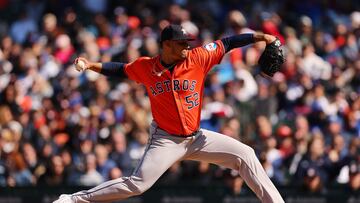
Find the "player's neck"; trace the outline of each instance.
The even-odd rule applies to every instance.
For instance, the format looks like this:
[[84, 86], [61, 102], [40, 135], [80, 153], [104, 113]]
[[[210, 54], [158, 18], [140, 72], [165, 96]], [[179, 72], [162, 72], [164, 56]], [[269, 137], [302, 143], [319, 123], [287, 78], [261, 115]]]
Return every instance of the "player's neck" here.
[[160, 59], [160, 64], [164, 67], [168, 69], [169, 69], [175, 66], [176, 64], [177, 63], [168, 64], [161, 60]]
[[166, 67], [174, 65], [176, 63], [178, 62], [171, 57], [172, 56], [166, 56], [168, 55], [161, 54], [160, 59], [161, 64]]

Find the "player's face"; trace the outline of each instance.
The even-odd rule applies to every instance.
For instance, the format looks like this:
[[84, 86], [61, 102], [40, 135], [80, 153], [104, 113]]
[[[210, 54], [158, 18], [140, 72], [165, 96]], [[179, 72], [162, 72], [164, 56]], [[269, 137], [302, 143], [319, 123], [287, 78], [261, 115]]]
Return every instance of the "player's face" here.
[[187, 40], [174, 40], [172, 41], [171, 42], [171, 54], [173, 55], [174, 59], [178, 60], [182, 60], [186, 59], [186, 58], [188, 54], [189, 48], [190, 50], [190, 45], [189, 45]]

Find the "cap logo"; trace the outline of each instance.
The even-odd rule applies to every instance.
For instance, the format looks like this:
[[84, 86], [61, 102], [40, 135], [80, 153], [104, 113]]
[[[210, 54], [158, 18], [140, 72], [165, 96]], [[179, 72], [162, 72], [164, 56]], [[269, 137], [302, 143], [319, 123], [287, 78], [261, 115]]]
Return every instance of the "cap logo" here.
[[280, 47], [281, 45], [281, 44], [280, 40], [276, 40], [275, 42], [275, 46]]
[[187, 35], [187, 34], [186, 30], [182, 28], [181, 30], [183, 34], [183, 35]]
[[210, 43], [209, 43], [205, 45], [204, 46], [205, 49], [209, 51], [213, 51], [216, 50], [217, 46], [217, 44], [213, 42], [212, 42]]

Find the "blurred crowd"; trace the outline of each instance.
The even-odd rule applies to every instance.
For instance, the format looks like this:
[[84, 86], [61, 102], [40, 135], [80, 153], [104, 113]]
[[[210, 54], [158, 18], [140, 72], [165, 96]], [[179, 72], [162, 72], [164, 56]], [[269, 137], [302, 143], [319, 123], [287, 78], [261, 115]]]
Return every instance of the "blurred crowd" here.
[[[115, 77], [110, 78], [88, 71], [81, 74], [74, 69], [73, 60], [80, 55], [92, 61], [106, 62], [111, 61], [130, 62], [141, 56], [156, 56], [159, 52], [159, 31], [170, 23], [180, 24], [197, 39], [191, 46], [199, 46], [226, 36], [257, 31], [278, 36], [284, 45], [286, 61], [281, 70], [271, 79], [260, 77], [257, 60], [266, 44], [259, 43], [236, 49], [225, 55], [221, 63], [213, 68], [206, 80], [201, 123], [202, 128], [214, 130], [239, 140], [254, 148], [269, 177], [279, 186], [294, 186], [310, 192], [326, 192], [328, 187], [339, 186], [348, 191], [358, 191], [360, 187], [360, 157], [359, 153], [360, 137], [360, 2], [355, 0], [329, 1], [306, 0], [296, 1], [204, 0], [200, 1], [178, 0], [168, 1], [156, 0], [146, 1], [85, 0], [81, 1], [0, 0], [0, 187], [34, 186], [38, 185], [55, 186], [70, 185], [89, 186], [130, 174], [143, 154], [148, 138], [148, 130], [151, 119], [150, 104], [144, 88], [135, 82]], [[162, 184], [169, 184], [181, 181], [193, 181], [199, 184], [207, 184], [212, 181], [224, 182], [234, 194], [240, 194], [244, 183], [237, 172], [206, 163], [182, 161], [173, 165], [158, 181]]]

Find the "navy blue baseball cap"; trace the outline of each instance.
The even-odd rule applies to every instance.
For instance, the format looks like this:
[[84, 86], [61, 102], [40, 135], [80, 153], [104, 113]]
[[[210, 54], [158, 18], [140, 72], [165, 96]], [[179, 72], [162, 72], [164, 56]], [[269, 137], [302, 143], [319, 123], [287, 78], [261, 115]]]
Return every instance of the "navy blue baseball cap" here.
[[181, 25], [171, 24], [167, 26], [162, 30], [160, 38], [160, 42], [162, 42], [168, 40], [185, 40], [189, 41], [196, 40], [190, 36]]

